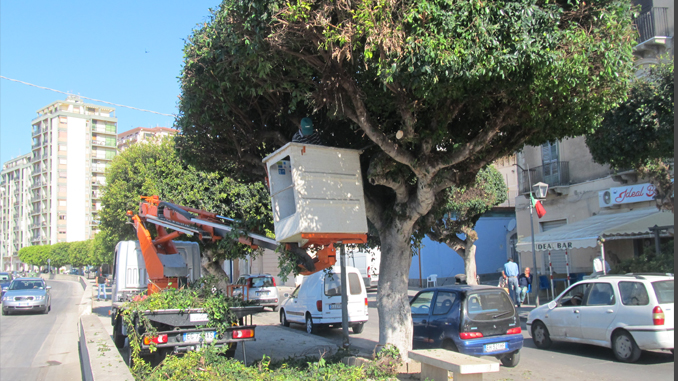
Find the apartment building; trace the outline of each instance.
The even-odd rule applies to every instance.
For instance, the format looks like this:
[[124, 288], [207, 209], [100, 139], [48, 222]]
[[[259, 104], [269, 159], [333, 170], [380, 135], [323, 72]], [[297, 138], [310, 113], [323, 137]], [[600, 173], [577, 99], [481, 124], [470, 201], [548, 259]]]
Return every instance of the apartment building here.
[[30, 245], [30, 236], [29, 232], [30, 222], [28, 212], [31, 206], [30, 200], [32, 163], [32, 154], [26, 154], [13, 159], [3, 164], [0, 176], [0, 271], [19, 271], [24, 269], [18, 258], [18, 252], [20, 248]]
[[[538, 147], [526, 147], [516, 157], [521, 169], [518, 173], [519, 192], [522, 196], [516, 198], [518, 237], [516, 249], [524, 266], [533, 266], [536, 256], [536, 269], [546, 294], [561, 292], [568, 283], [568, 274], [578, 274], [576, 278], [593, 272], [593, 258], [603, 254], [612, 267], [621, 261], [640, 255], [644, 249], [673, 237], [674, 213], [658, 211], [655, 205], [653, 186], [633, 170], [615, 173], [608, 166], [595, 164], [582, 136], [546, 143]], [[673, 1], [655, 0], [636, 1], [642, 8], [636, 23], [639, 33], [638, 44], [633, 48], [638, 69], [658, 63], [663, 57], [673, 57]], [[530, 219], [529, 191], [539, 181], [549, 185], [548, 195], [542, 202], [547, 214], [541, 219], [534, 214]], [[535, 248], [533, 253], [531, 228], [533, 228]]]
[[179, 130], [165, 127], [138, 127], [118, 134], [117, 139], [117, 146], [120, 151], [122, 151], [129, 147], [129, 146], [138, 142], [142, 142], [151, 140], [155, 138], [160, 138], [166, 136], [172, 136], [177, 134]]
[[30, 244], [37, 245], [86, 240], [92, 238], [98, 231], [99, 218], [98, 214], [101, 209], [101, 186], [105, 184], [104, 171], [116, 154], [117, 121], [114, 108], [84, 103], [78, 96], [68, 96], [66, 100], [54, 102], [37, 111], [38, 116], [32, 121], [32, 157], [30, 221]]

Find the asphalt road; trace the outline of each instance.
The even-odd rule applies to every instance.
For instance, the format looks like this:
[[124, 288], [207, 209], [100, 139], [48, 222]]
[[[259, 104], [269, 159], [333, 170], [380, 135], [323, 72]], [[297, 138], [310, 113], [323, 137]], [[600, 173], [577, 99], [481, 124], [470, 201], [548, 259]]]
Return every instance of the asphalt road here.
[[[621, 363], [616, 360], [610, 349], [595, 346], [565, 343], [555, 343], [550, 350], [540, 350], [535, 347], [523, 321], [524, 346], [521, 352], [520, 364], [514, 368], [501, 367], [499, 373], [484, 374], [483, 380], [579, 380], [674, 380], [674, 357], [669, 351], [644, 351], [639, 361], [632, 364]], [[371, 354], [379, 339], [378, 322], [378, 312], [376, 308], [376, 292], [368, 292], [369, 318], [361, 334], [352, 334], [349, 328], [349, 339], [352, 346], [365, 354]], [[318, 334], [340, 346], [343, 340], [342, 329], [321, 329]], [[254, 324], [273, 324], [280, 320], [277, 312], [268, 312], [255, 315]], [[305, 326], [293, 324], [287, 329], [305, 332]], [[492, 357], [483, 357], [492, 361]]]
[[51, 286], [52, 305], [51, 312], [44, 314], [29, 312], [4, 316], [0, 316], [0, 381], [27, 380], [82, 380], [78, 348], [78, 335], [77, 324], [81, 308], [82, 287], [78, 282], [48, 280], [46, 285]]

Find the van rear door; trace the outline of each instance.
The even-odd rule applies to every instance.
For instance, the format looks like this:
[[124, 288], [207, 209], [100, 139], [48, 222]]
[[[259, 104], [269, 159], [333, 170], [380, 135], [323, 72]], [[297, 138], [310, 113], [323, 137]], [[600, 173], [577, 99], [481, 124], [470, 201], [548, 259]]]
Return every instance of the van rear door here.
[[[365, 321], [367, 314], [366, 295], [365, 288], [360, 274], [356, 269], [347, 270], [348, 282], [347, 295], [348, 293], [348, 316], [349, 322], [354, 321]], [[330, 319], [340, 321], [342, 317], [341, 306], [341, 273], [334, 273], [325, 275], [324, 288], [323, 314], [322, 312], [323, 319]]]

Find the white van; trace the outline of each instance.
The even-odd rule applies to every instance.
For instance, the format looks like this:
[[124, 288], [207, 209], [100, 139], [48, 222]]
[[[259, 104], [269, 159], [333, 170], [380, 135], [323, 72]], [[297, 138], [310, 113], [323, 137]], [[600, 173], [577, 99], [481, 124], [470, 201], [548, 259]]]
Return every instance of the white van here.
[[[342, 321], [341, 296], [341, 269], [339, 265], [335, 265], [330, 272], [321, 271], [308, 276], [301, 285], [297, 287], [291, 295], [284, 294], [289, 297], [280, 307], [280, 320], [282, 325], [288, 326], [292, 323], [305, 324], [307, 333], [316, 333], [318, 326], [341, 327]], [[362, 332], [364, 324], [368, 319], [368, 303], [366, 290], [361, 278], [360, 272], [356, 268], [346, 266], [348, 281], [348, 322], [353, 332], [357, 334]]]
[[357, 250], [347, 251], [347, 264], [358, 269], [367, 288], [373, 288], [378, 286], [380, 261], [381, 253], [379, 249], [369, 249], [362, 251]]

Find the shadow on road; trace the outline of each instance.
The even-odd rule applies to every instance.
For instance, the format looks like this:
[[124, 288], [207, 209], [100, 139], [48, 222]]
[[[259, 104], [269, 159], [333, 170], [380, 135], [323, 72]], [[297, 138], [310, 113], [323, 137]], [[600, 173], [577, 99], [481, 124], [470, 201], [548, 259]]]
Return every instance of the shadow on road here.
[[[618, 362], [617, 361], [611, 349], [593, 345], [561, 342], [554, 342], [550, 348], [546, 351], [567, 355], [584, 357], [604, 361]], [[649, 365], [669, 363], [674, 362], [674, 355], [667, 351], [643, 351], [640, 359], [634, 364], [641, 365]], [[538, 350], [531, 339], [524, 339], [524, 347]]]

